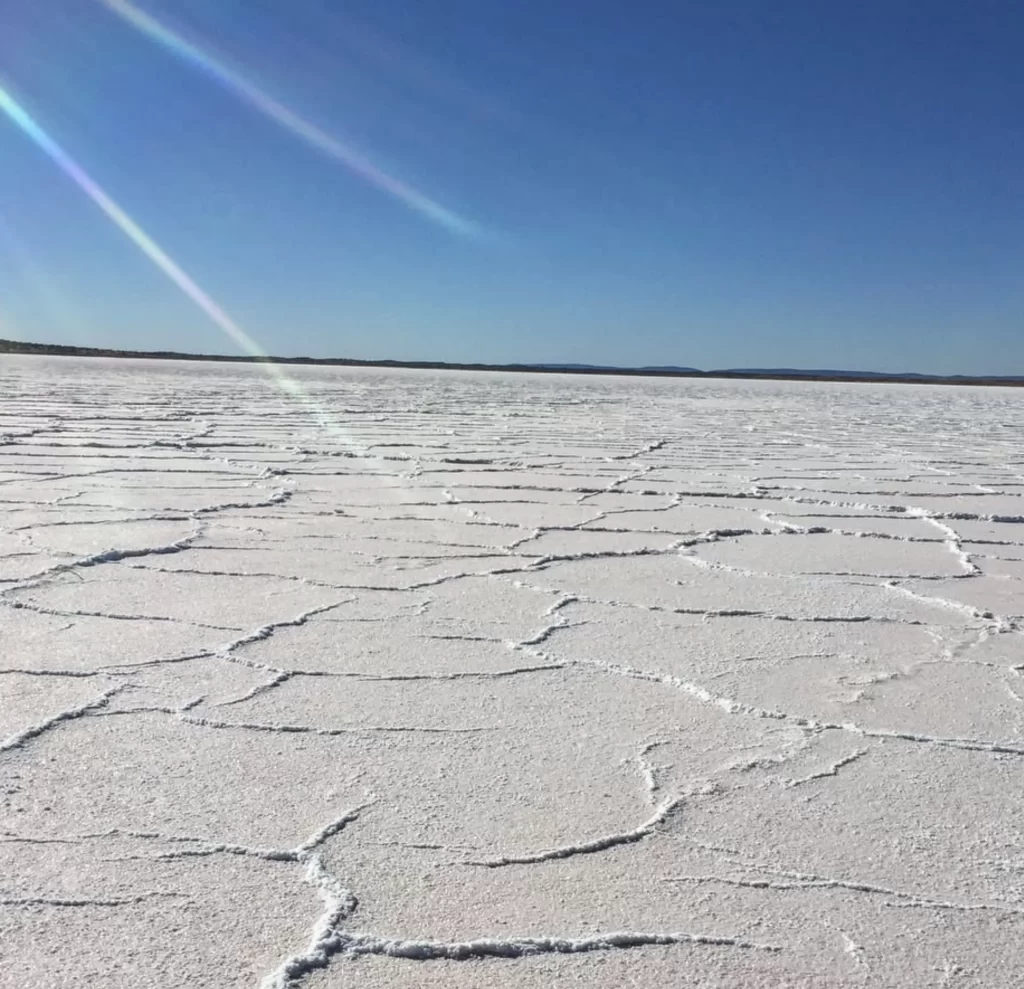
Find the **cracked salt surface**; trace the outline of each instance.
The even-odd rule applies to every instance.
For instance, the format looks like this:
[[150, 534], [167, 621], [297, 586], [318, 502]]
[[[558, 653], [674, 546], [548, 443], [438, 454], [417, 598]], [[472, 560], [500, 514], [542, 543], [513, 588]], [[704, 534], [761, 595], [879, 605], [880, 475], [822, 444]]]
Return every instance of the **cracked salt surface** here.
[[1020, 983], [1024, 921], [1024, 621], [1024, 408], [1016, 391], [883, 385], [659, 380], [291, 368], [300, 402], [255, 367], [5, 357], [0, 381], [0, 986], [174, 987], [535, 989], [552, 986], [1006, 987]]

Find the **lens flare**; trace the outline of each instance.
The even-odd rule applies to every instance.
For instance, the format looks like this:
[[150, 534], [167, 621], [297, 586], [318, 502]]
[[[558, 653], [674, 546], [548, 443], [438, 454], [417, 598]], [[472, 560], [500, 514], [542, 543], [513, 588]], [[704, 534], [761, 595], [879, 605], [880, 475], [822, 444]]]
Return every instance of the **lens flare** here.
[[370, 159], [349, 147], [268, 95], [254, 84], [213, 56], [126, 0], [97, 0], [137, 30], [187, 63], [197, 67], [239, 98], [313, 148], [347, 168], [350, 172], [401, 202], [411, 209], [454, 233], [471, 238], [479, 237], [481, 233], [477, 225], [446, 208], [419, 191], [377, 167]]
[[387, 476], [388, 465], [380, 458], [371, 454], [365, 445], [355, 443], [350, 435], [316, 401], [301, 382], [289, 376], [279, 365], [267, 360], [268, 354], [144, 231], [20, 104], [4, 87], [0, 84], [0, 113], [6, 116], [58, 165], [61, 169], [147, 257], [233, 341], [251, 357], [260, 358], [259, 366], [279, 389], [304, 406], [314, 418], [322, 431], [345, 446], [349, 452], [381, 467], [382, 483], [404, 486], [402, 475]]
[[266, 356], [249, 335], [244, 332], [216, 302], [195, 283], [192, 279], [89, 175], [33, 118], [4, 88], [0, 85], [0, 110], [63, 170], [129, 239], [224, 332], [241, 348], [251, 356]]

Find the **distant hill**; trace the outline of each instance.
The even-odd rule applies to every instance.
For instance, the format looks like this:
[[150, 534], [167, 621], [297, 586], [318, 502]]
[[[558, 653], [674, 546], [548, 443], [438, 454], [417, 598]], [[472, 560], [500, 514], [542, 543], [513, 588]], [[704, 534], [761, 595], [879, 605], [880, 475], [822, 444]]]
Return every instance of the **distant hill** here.
[[962, 375], [933, 375], [917, 372], [898, 372], [894, 373], [835, 369], [759, 368], [736, 368], [707, 371], [708, 376], [734, 376], [765, 377], [785, 379], [800, 378], [810, 378], [824, 380], [868, 380], [909, 382], [914, 381], [949, 383], [959, 382], [970, 383], [988, 383], [993, 381], [1008, 382], [1024, 382], [1024, 375], [995, 377]]
[[614, 365], [597, 365], [581, 363], [539, 363], [526, 365], [528, 368], [542, 371], [572, 373], [602, 373], [615, 374], [619, 373], [644, 374], [701, 375], [706, 373], [697, 368], [677, 366], [658, 366], [626, 367]]
[[0, 354], [15, 354], [221, 362], [455, 370], [498, 371], [525, 373], [557, 373], [631, 376], [840, 381], [854, 382], [867, 381], [944, 384], [1005, 385], [1024, 386], [1024, 375], [1006, 376], [929, 375], [916, 372], [893, 374], [878, 372], [824, 369], [770, 368], [745, 368], [704, 371], [693, 367], [669, 365], [661, 366], [626, 367], [572, 363], [494, 364], [432, 361], [366, 360], [343, 358], [324, 358], [193, 354], [169, 351], [135, 351], [33, 343], [0, 339]]
[[[965, 381], [988, 380], [988, 378], [968, 375], [950, 375], [946, 376], [932, 375], [916, 372], [899, 372], [893, 373], [835, 369], [760, 368], [736, 368], [708, 371], [712, 375], [724, 374], [760, 376], [834, 378], [848, 380], [890, 380]], [[1024, 381], [1024, 375], [1018, 376], [1000, 376], [1000, 380], [1017, 381]]]
[[825, 376], [855, 379], [882, 379], [895, 377], [901, 379], [925, 377], [929, 376], [913, 372], [890, 374], [880, 372], [833, 369], [766, 368], [730, 368], [711, 373], [743, 374], [754, 375], [773, 375], [789, 377], [821, 377]]
[[576, 372], [588, 372], [613, 371], [619, 369], [615, 366], [609, 365], [597, 365], [581, 363], [538, 363], [525, 365], [532, 369], [553, 371]]

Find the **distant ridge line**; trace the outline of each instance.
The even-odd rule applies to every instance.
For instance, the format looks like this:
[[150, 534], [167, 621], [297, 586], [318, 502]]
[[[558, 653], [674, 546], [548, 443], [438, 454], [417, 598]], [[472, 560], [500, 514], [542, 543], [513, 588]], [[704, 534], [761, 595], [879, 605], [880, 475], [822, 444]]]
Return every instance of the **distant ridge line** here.
[[756, 368], [705, 370], [690, 367], [664, 366], [626, 367], [567, 363], [521, 363], [503, 364], [433, 361], [367, 360], [345, 358], [326, 358], [195, 354], [170, 351], [140, 351], [35, 343], [0, 339], [0, 354], [13, 354], [75, 357], [140, 359], [323, 366], [338, 366], [531, 373], [727, 379], [798, 380], [820, 381], [1002, 386], [1024, 386], [1024, 376], [1003, 376], [935, 375], [912, 372], [894, 373], [821, 369], [807, 370], [792, 368]]

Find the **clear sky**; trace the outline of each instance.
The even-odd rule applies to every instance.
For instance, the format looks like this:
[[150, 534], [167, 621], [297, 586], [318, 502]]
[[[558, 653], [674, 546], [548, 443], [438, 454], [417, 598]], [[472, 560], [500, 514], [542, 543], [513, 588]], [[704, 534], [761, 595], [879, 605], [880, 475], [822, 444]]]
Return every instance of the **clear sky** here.
[[0, 0], [0, 336], [59, 343], [231, 353], [253, 344], [271, 353], [372, 358], [846, 368], [1024, 374], [1024, 8], [1020, 0], [617, 0], [137, 0]]

